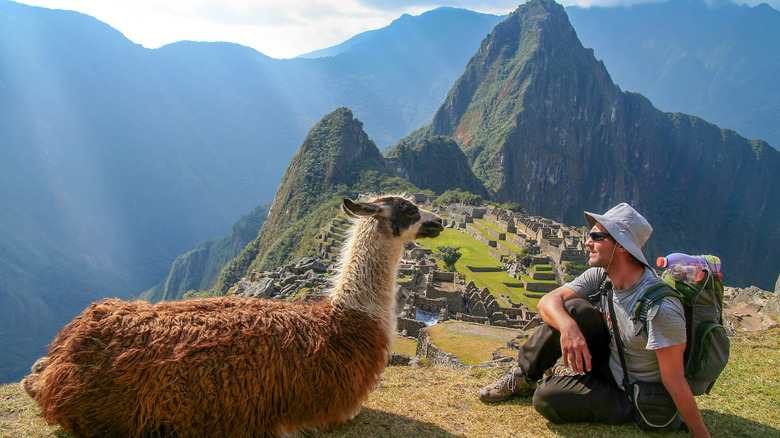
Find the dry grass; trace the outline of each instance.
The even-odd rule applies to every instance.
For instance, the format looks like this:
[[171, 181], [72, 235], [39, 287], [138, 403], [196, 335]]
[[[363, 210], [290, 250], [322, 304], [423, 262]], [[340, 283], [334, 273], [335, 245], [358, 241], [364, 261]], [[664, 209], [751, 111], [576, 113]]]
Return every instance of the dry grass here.
[[[687, 437], [685, 433], [642, 433], [633, 424], [609, 426], [591, 424], [552, 425], [536, 413], [527, 397], [493, 405], [482, 404], [477, 398], [478, 389], [496, 379], [501, 370], [481, 369], [459, 370], [437, 366], [427, 367], [389, 367], [383, 373], [381, 381], [364, 404], [364, 408], [356, 419], [324, 437], [387, 437], [391, 438], [432, 437], [565, 437], [571, 438], [600, 437]], [[697, 398], [713, 437], [780, 437], [780, 375], [776, 372], [780, 359], [780, 328], [759, 333], [741, 334], [734, 336], [730, 363], [711, 394]], [[28, 437], [37, 438], [63, 436], [44, 423], [37, 414], [37, 409], [16, 383], [0, 387], [0, 437]]]
[[42, 419], [39, 415], [37, 408], [18, 383], [13, 383], [0, 386], [0, 437], [16, 438], [39, 437], [54, 437], [57, 428], [49, 426]]
[[455, 354], [461, 360], [468, 365], [478, 365], [483, 362], [493, 360], [492, 352], [500, 347], [505, 347], [509, 341], [523, 333], [519, 330], [450, 320], [440, 324], [425, 328], [429, 335], [431, 341], [444, 351]]
[[400, 336], [397, 336], [393, 344], [393, 351], [397, 353], [405, 354], [411, 356], [415, 356], [417, 347], [417, 340]]

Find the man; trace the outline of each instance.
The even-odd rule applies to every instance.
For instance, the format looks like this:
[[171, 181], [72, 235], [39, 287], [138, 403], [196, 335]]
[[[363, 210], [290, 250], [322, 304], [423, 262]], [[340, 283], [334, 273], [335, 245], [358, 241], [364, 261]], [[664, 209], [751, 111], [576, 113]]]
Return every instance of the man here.
[[[618, 424], [635, 420], [634, 406], [619, 382], [623, 381], [623, 371], [616, 346], [606, 322], [608, 309], [597, 309], [587, 298], [599, 289], [606, 273], [613, 286], [615, 315], [623, 345], [630, 381], [663, 382], [693, 437], [709, 437], [708, 432], [684, 374], [683, 354], [686, 343], [684, 311], [680, 300], [670, 297], [663, 299], [654, 317], [648, 321], [647, 329], [636, 336], [631, 319], [635, 305], [649, 287], [661, 281], [654, 274], [641, 249], [653, 231], [647, 220], [627, 204], [621, 203], [602, 215], [584, 212], [591, 229], [586, 245], [589, 249], [589, 269], [573, 281], [545, 295], [537, 306], [543, 322], [518, 352], [518, 365], [496, 382], [480, 391], [480, 399], [485, 402], [498, 402], [513, 396], [533, 396], [533, 403], [538, 412], [553, 423], [582, 422], [596, 422]], [[537, 383], [547, 369], [553, 366], [560, 358], [578, 374], [570, 376], [551, 376]]]

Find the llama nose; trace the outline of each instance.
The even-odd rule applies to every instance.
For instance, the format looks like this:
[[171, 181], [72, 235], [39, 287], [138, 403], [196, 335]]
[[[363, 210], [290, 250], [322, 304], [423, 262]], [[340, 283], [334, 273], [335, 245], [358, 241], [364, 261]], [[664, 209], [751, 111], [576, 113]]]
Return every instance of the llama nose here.
[[437, 217], [437, 218], [430, 220], [424, 222], [418, 234], [418, 237], [437, 237], [444, 228], [442, 224], [442, 220]]

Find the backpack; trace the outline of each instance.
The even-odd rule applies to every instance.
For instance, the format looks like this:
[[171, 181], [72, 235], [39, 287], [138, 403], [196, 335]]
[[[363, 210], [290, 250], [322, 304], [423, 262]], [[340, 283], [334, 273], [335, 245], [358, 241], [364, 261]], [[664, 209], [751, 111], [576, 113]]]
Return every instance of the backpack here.
[[681, 299], [685, 311], [687, 343], [684, 354], [685, 376], [694, 395], [698, 396], [710, 392], [715, 382], [727, 364], [730, 350], [730, 341], [723, 325], [723, 312], [724, 291], [722, 282], [709, 274], [704, 279], [694, 282], [687, 282], [675, 280], [667, 269], [660, 278], [663, 282], [648, 288], [643, 299], [638, 302], [634, 314], [636, 335], [645, 327], [648, 317], [652, 318], [657, 309], [654, 304], [664, 297], [673, 296]]

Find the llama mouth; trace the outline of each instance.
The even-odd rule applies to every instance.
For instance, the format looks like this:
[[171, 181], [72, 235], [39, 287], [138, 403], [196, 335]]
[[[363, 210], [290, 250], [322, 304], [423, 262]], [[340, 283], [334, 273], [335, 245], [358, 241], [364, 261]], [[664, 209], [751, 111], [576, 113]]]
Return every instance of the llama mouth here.
[[418, 232], [416, 237], [421, 238], [427, 237], [428, 238], [434, 238], [438, 236], [442, 232], [444, 228], [440, 223], [436, 222], [432, 222], [430, 223], [426, 223]]

